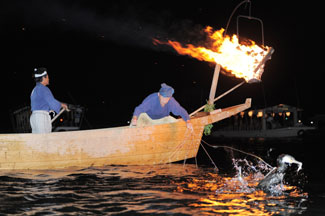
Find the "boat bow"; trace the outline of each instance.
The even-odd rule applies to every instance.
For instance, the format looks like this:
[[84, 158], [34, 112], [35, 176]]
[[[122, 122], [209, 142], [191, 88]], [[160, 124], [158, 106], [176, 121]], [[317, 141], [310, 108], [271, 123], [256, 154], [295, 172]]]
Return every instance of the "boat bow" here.
[[247, 98], [245, 102], [245, 103], [229, 107], [221, 109], [219, 109], [209, 112], [202, 112], [198, 113], [192, 118], [194, 122], [199, 121], [201, 124], [206, 125], [214, 123], [222, 120], [237, 114], [251, 107], [251, 98]]

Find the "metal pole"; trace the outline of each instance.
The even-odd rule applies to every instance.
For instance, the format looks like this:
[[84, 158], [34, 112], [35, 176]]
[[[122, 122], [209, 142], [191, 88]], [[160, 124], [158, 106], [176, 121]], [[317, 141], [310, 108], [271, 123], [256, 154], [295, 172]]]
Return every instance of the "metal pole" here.
[[271, 47], [270, 47], [267, 53], [264, 57], [260, 62], [256, 68], [255, 67], [254, 74], [259, 70], [261, 66], [265, 64], [266, 61], [270, 59], [272, 54], [273, 54], [275, 50]]

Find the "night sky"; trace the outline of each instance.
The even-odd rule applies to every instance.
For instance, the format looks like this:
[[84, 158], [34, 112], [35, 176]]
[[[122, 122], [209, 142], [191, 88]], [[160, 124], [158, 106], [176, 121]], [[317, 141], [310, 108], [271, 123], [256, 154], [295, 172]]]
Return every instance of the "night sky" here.
[[[175, 88], [174, 96], [189, 113], [204, 104], [208, 97], [214, 69], [214, 64], [199, 61], [187, 56], [180, 56], [170, 47], [161, 45], [157, 46], [152, 43], [153, 38], [164, 40], [172, 39], [183, 43], [200, 43], [202, 29], [209, 25], [216, 29], [225, 28], [231, 13], [241, 1], [237, 0], [165, 1], [145, 1], [127, 0], [117, 1], [95, 0], [90, 1], [64, 0], [2, 0], [0, 4], [1, 60], [1, 108], [2, 120], [0, 126], [1, 133], [11, 131], [10, 117], [11, 110], [30, 104], [30, 94], [35, 84], [32, 78], [33, 68], [38, 67], [47, 67], [50, 78], [50, 88], [56, 99], [71, 104], [80, 104], [87, 108], [86, 117], [92, 128], [120, 126], [126, 125], [136, 107], [148, 94], [158, 91], [161, 83], [165, 82]], [[265, 45], [273, 47], [275, 52], [266, 64], [261, 83], [245, 84], [216, 103], [217, 107], [225, 107], [243, 103], [248, 96], [253, 99], [252, 107], [261, 108], [281, 103], [304, 108], [306, 118], [318, 114], [325, 114], [322, 105], [324, 78], [323, 60], [324, 41], [323, 37], [324, 27], [322, 20], [321, 1], [307, 1], [302, 4], [295, 1], [265, 1], [251, 0], [251, 15], [261, 19], [264, 24], [264, 37]], [[257, 23], [249, 20], [239, 20], [240, 35], [261, 44], [261, 29]], [[217, 95], [231, 88], [243, 80], [220, 74], [217, 90]], [[237, 11], [230, 22], [228, 34], [236, 33], [236, 19], [239, 14], [248, 15], [248, 4], [244, 4]]]

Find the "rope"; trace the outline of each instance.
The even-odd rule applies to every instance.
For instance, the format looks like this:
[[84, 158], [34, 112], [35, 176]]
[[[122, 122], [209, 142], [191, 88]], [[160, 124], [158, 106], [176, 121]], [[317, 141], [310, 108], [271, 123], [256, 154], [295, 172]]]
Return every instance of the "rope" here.
[[[185, 160], [184, 158], [183, 166], [185, 166], [189, 151], [191, 150], [189, 148], [188, 151], [186, 153]], [[192, 147], [193, 143], [193, 138], [194, 137], [192, 137], [192, 138], [191, 140], [190, 138], [191, 142], [190, 146]], [[191, 137], [192, 136], [194, 135], [192, 134], [194, 133], [190, 133]], [[182, 142], [185, 142], [185, 138], [184, 141]], [[187, 131], [189, 130], [188, 128]]]
[[[202, 146], [203, 149], [208, 156], [217, 171], [218, 169], [216, 165], [208, 153], [207, 150], [204, 148], [204, 146], [202, 145], [202, 142], [200, 144]], [[203, 140], [202, 140], [203, 141]]]
[[197, 160], [197, 156], [195, 156], [195, 163], [197, 169], [198, 167]]
[[169, 162], [171, 159], [179, 149], [183, 146], [189, 135], [191, 135], [191, 133], [188, 133], [189, 129], [186, 129], [186, 133], [184, 137], [184, 139], [175, 149], [168, 158]]
[[[167, 154], [168, 158], [168, 162], [170, 163], [171, 162], [171, 158], [183, 147], [185, 142], [190, 135], [192, 135], [193, 137], [193, 135], [187, 127], [183, 141], [178, 145], [177, 145], [175, 149], [169, 156]], [[163, 163], [164, 159], [160, 159], [162, 160], [158, 163], [163, 167], [167, 165], [168, 164], [164, 162]], [[186, 153], [185, 160], [184, 158], [183, 166], [185, 166], [188, 154], [188, 153], [190, 150], [189, 148], [188, 151]], [[193, 144], [193, 139], [191, 139], [192, 141], [192, 146]]]
[[208, 146], [212, 148], [228, 148], [242, 153], [256, 158], [263, 162], [266, 165], [271, 168], [274, 168], [262, 159], [262, 158], [251, 153], [246, 152], [229, 146], [214, 146], [208, 143], [202, 139], [202, 143], [203, 142]]

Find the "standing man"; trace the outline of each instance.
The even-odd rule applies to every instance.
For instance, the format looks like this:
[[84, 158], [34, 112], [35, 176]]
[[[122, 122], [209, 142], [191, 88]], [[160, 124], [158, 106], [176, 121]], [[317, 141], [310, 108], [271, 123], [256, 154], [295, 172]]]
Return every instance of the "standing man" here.
[[57, 113], [59, 113], [61, 107], [67, 110], [67, 104], [62, 103], [56, 100], [53, 95], [51, 91], [47, 86], [49, 83], [49, 77], [46, 68], [35, 68], [33, 77], [34, 77], [36, 84], [31, 94], [31, 108], [32, 114], [30, 118], [30, 122], [32, 130], [32, 133], [50, 133], [52, 130], [52, 126], [51, 119], [49, 113], [50, 110], [54, 110]]
[[170, 112], [177, 116], [181, 116], [186, 123], [188, 129], [193, 131], [193, 127], [190, 121], [190, 118], [187, 112], [172, 96], [174, 92], [173, 88], [164, 83], [162, 83], [159, 92], [153, 93], [146, 97], [140, 105], [136, 107], [134, 111], [133, 116], [131, 123], [132, 126], [136, 126], [138, 117], [142, 113], [146, 113], [150, 118], [155, 119], [159, 119], [164, 117], [169, 116]]

